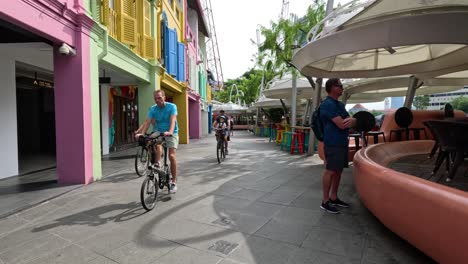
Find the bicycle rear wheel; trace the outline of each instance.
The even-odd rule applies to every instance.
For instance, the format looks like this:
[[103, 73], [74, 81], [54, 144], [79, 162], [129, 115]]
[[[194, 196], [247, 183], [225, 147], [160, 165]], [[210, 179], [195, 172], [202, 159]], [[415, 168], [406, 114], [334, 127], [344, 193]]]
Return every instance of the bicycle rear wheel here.
[[156, 177], [147, 177], [142, 183], [140, 195], [142, 206], [148, 211], [152, 210], [155, 206], [157, 202], [157, 198], [158, 190], [159, 190], [157, 181]]
[[223, 161], [226, 157], [226, 149], [227, 151], [226, 144], [225, 146], [223, 141], [223, 146], [221, 148], [222, 151], [221, 151], [223, 154]]
[[219, 140], [217, 143], [217, 147], [215, 148], [217, 148], [216, 153], [217, 151], [217, 157], [218, 163], [221, 163], [222, 155], [221, 150], [222, 144]]
[[221, 145], [221, 159], [224, 161], [226, 155], [225, 154], [225, 144], [224, 141]]
[[146, 174], [147, 170], [148, 170], [149, 160], [150, 159], [148, 149], [145, 147], [140, 147], [135, 156], [135, 170], [138, 176], [140, 176], [140, 177]]

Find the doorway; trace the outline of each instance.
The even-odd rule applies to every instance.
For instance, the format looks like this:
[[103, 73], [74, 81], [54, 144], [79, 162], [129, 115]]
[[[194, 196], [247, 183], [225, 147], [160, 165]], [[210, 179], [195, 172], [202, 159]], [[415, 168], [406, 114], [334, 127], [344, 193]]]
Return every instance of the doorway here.
[[50, 169], [56, 167], [56, 142], [55, 119], [55, 111], [53, 81], [53, 76], [41, 74], [39, 77], [37, 72], [32, 73], [34, 77], [24, 76], [25, 69], [17, 68], [16, 88], [17, 121], [18, 157], [19, 175], [23, 175]]

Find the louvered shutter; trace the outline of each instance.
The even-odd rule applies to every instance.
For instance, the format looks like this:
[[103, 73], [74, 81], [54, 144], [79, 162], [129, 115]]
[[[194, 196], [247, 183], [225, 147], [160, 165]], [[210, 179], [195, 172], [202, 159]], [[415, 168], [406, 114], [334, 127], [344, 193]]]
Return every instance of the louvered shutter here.
[[164, 62], [164, 66], [166, 69], [168, 73], [169, 71], [169, 63], [170, 65], [169, 58], [169, 29], [166, 24], [164, 27], [164, 55], [165, 59]]
[[108, 26], [109, 22], [109, 0], [102, 0], [100, 7], [100, 20], [102, 24]]
[[135, 5], [133, 0], [120, 0], [118, 7], [118, 13], [120, 18], [119, 23], [119, 40], [124, 43], [133, 46], [137, 46], [137, 26]]
[[169, 74], [175, 77], [177, 76], [177, 35], [176, 31], [168, 28], [168, 40], [169, 63], [168, 67], [169, 69]]
[[143, 53], [143, 57], [144, 57], [148, 59], [155, 59], [156, 55], [155, 54], [155, 40], [151, 35], [151, 5], [147, 0], [143, 0], [143, 47], [142, 49]]
[[179, 76], [178, 80], [182, 82], [186, 81], [185, 80], [185, 47], [183, 43], [178, 42], [178, 78]]

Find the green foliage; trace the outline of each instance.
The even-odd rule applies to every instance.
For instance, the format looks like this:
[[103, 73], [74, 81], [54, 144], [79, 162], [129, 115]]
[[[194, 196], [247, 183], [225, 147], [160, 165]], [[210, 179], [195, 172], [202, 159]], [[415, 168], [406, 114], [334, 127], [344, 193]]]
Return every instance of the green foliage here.
[[[305, 44], [306, 40], [306, 35], [312, 27], [324, 18], [325, 14], [325, 9], [323, 1], [316, 1], [309, 7], [306, 15], [295, 22], [288, 20], [281, 19], [276, 22], [271, 22], [270, 28], [265, 27], [261, 27], [260, 31], [264, 38], [263, 43], [256, 43], [260, 49], [256, 56], [256, 65], [254, 69], [251, 69], [238, 78], [234, 79], [230, 79], [225, 82], [223, 91], [216, 92], [214, 99], [221, 102], [227, 103], [229, 100], [229, 96], [234, 83], [244, 94], [240, 101], [250, 105], [255, 102], [260, 94], [260, 89], [263, 77], [265, 85], [274, 78], [280, 78], [294, 67], [291, 62], [294, 50], [296, 44]], [[231, 101], [236, 103], [238, 100], [235, 89], [232, 92]], [[312, 78], [308, 78], [312, 86], [314, 85]]]
[[372, 110], [371, 113], [372, 114], [375, 116], [378, 116], [384, 114], [384, 112], [380, 111], [378, 111]]
[[281, 108], [273, 108], [271, 109], [266, 109], [265, 112], [267, 112], [270, 119], [273, 123], [277, 123], [281, 122], [283, 114], [283, 109]]
[[[241, 77], [234, 79], [230, 79], [225, 82], [224, 86], [224, 90], [220, 91], [215, 94], [215, 100], [226, 103], [229, 101], [229, 96], [231, 92], [231, 89], [233, 89], [231, 96], [231, 102], [237, 103], [239, 98], [242, 103], [244, 102], [249, 105], [254, 103], [260, 92], [260, 87], [262, 79], [264, 73], [260, 70], [255, 69], [251, 69], [243, 74]], [[271, 74], [265, 72], [265, 83], [273, 78]], [[237, 96], [234, 84], [238, 86], [237, 87], [241, 91]]]
[[461, 96], [455, 99], [450, 103], [453, 107], [456, 110], [460, 110], [466, 113], [468, 113], [468, 97]]
[[417, 110], [423, 110], [427, 108], [427, 106], [429, 106], [430, 97], [427, 95], [423, 95], [425, 96], [417, 96], [414, 98], [413, 105]]
[[323, 19], [325, 16], [325, 9], [323, 1], [317, 1], [310, 6], [309, 6], [305, 16], [295, 21], [282, 19], [277, 22], [271, 22], [269, 28], [262, 26], [260, 31], [265, 40], [261, 43], [259, 43], [259, 52], [257, 64], [261, 67], [266, 64], [270, 64], [272, 68], [268, 67], [266, 70], [277, 76], [281, 76], [290, 70], [291, 67], [295, 67], [291, 63], [295, 47], [298, 48], [297, 44], [305, 44], [307, 41], [306, 36], [310, 29]]

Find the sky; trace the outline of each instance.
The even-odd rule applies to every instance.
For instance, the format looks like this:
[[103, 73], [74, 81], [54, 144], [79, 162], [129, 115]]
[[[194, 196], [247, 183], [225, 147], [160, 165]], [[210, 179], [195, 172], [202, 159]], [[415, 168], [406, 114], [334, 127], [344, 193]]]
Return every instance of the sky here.
[[[253, 56], [257, 51], [257, 47], [251, 40], [257, 41], [256, 30], [260, 25], [269, 27], [271, 21], [277, 21], [281, 13], [282, 4], [282, 0], [239, 0], [235, 1], [219, 0], [210, 0], [220, 56], [224, 80], [237, 78], [254, 66]], [[289, 0], [289, 13], [294, 13], [300, 16], [305, 14], [308, 6], [313, 3], [313, 0]], [[383, 103], [365, 104], [368, 109], [383, 109]], [[334, 0], [334, 6], [347, 3], [350, 0]]]

